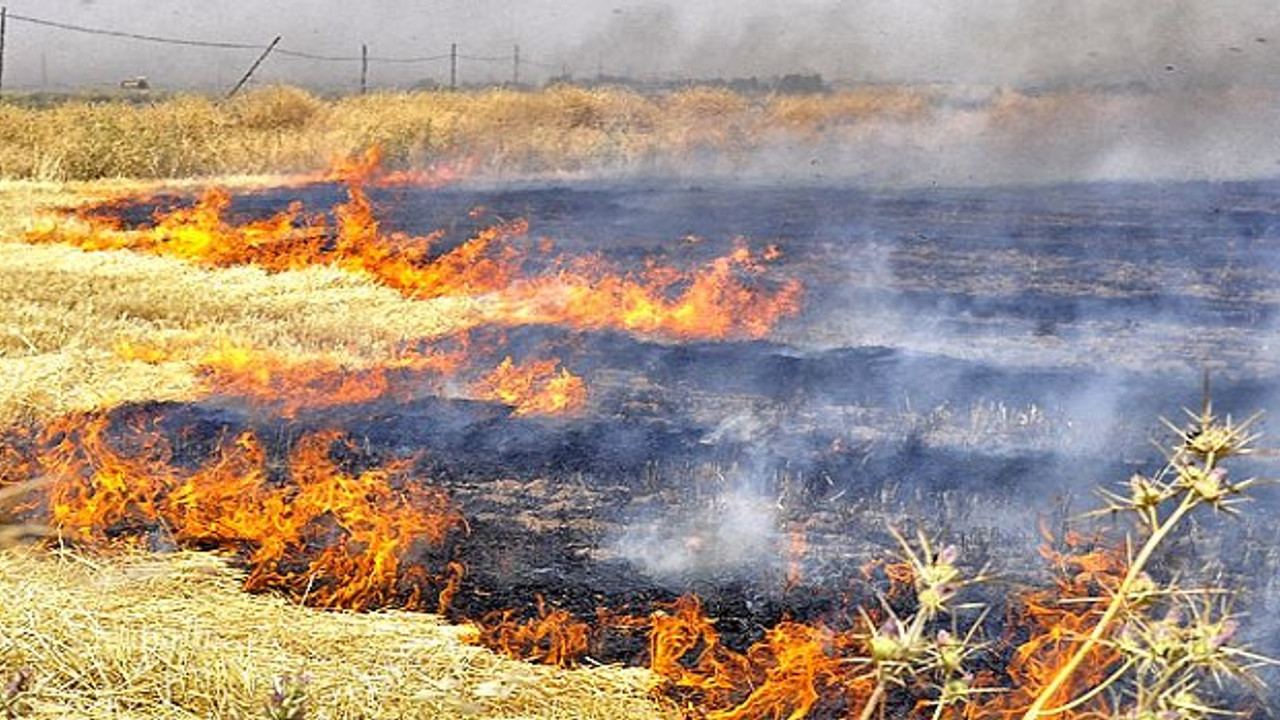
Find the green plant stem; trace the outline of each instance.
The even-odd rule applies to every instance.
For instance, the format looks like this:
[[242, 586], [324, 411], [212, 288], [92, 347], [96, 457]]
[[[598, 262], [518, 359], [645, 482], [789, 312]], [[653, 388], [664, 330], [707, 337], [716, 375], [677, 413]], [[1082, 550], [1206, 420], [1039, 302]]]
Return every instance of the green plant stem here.
[[1057, 714], [1071, 706], [1070, 702], [1058, 708], [1045, 710], [1045, 706], [1067, 681], [1089, 653], [1101, 639], [1125, 603], [1132, 586], [1155, 550], [1179, 522], [1197, 503], [1194, 491], [1188, 490], [1177, 508], [1152, 534], [1144, 544], [1109, 603], [1101, 618], [1085, 640], [1076, 650], [1070, 659], [1061, 667], [1052, 680], [1038, 695], [1033, 703], [1023, 716], [1023, 720], [1032, 720]]

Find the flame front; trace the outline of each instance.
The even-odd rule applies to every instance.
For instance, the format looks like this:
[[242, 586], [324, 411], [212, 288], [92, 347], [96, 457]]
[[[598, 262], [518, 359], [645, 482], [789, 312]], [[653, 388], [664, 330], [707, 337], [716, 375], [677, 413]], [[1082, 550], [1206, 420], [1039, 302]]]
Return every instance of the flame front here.
[[156, 427], [130, 427], [119, 440], [107, 441], [110, 423], [104, 416], [77, 416], [48, 426], [34, 444], [38, 449], [33, 471], [54, 479], [44, 501], [49, 519], [73, 540], [98, 543], [125, 536], [146, 542], [228, 550], [243, 555], [250, 570], [245, 586], [252, 590], [276, 589], [317, 606], [362, 609], [396, 606], [434, 608], [455, 569], [444, 562], [433, 572], [431, 563], [451, 537], [465, 531], [464, 520], [443, 491], [414, 476], [405, 461], [356, 471], [344, 469], [333, 457], [335, 450], [347, 447], [340, 433], [322, 432], [298, 438], [284, 463], [274, 463], [255, 434], [246, 432], [220, 443], [207, 461], [188, 471], [181, 470], [173, 449]]
[[[120, 218], [121, 203], [108, 202], [46, 224], [27, 233], [29, 242], [65, 242], [90, 250], [126, 249], [170, 256], [215, 267], [250, 264], [274, 272], [325, 265], [362, 275], [416, 300], [458, 295], [483, 299], [482, 311], [468, 321], [473, 325], [558, 324], [580, 329], [611, 329], [681, 339], [757, 338], [766, 335], [780, 321], [799, 312], [802, 287], [798, 279], [767, 283], [761, 277], [766, 264], [779, 260], [782, 251], [772, 246], [757, 256], [742, 242], [731, 252], [691, 271], [649, 262], [641, 272], [621, 271], [599, 257], [540, 257], [549, 251], [549, 243], [536, 243], [529, 249], [518, 248], [516, 241], [528, 235], [528, 222], [519, 219], [489, 227], [448, 251], [437, 251], [442, 232], [419, 236], [383, 231], [364, 184], [379, 176], [374, 156], [334, 170], [330, 176], [347, 182], [348, 200], [332, 208], [332, 221], [322, 214], [307, 217], [297, 203], [270, 218], [237, 224], [227, 219], [231, 198], [224, 190], [210, 188], [191, 206], [157, 213], [153, 225], [130, 230]], [[534, 257], [557, 270], [531, 273], [525, 268]]]

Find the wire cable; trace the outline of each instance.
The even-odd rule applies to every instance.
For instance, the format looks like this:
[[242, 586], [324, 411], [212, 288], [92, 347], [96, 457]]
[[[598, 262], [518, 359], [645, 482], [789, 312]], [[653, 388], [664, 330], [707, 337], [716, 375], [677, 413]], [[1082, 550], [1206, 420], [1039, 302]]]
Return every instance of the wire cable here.
[[8, 19], [80, 33], [129, 39], [159, 43], [209, 48], [245, 50], [251, 49], [260, 50], [267, 46], [264, 44], [252, 44], [172, 38], [136, 33], [88, 27], [27, 16], [10, 12], [6, 14]]
[[[264, 50], [267, 44], [258, 44], [178, 38], [93, 27], [46, 19], [11, 12], [6, 15], [11, 20], [78, 33], [173, 45], [215, 49], [240, 50]], [[410, 56], [402, 57], [370, 55], [366, 57], [355, 55], [326, 55], [281, 47], [277, 47], [272, 54], [288, 58], [325, 62], [400, 64], [417, 64], [437, 62], [453, 58], [475, 62], [498, 63], [512, 62], [513, 58], [509, 56], [478, 56], [448, 53], [425, 56]], [[560, 65], [541, 62], [522, 55], [519, 60], [520, 65], [549, 69], [560, 69]]]

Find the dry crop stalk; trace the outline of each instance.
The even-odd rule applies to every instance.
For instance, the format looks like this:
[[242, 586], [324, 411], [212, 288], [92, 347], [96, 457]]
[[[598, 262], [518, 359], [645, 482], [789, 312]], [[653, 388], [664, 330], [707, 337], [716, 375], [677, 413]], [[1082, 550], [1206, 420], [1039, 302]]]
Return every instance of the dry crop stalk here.
[[[1095, 626], [1037, 696], [1023, 716], [1023, 720], [1035, 720], [1065, 712], [1087, 701], [1119, 679], [1128, 668], [1129, 662], [1083, 695], [1054, 708], [1045, 708], [1063, 688], [1086, 657], [1105, 637], [1115, 620], [1125, 608], [1140, 579], [1146, 579], [1145, 567], [1155, 551], [1191, 511], [1202, 505], [1231, 513], [1232, 499], [1253, 484], [1253, 479], [1234, 484], [1227, 481], [1226, 470], [1218, 465], [1226, 458], [1250, 453], [1250, 444], [1258, 437], [1248, 431], [1261, 415], [1256, 414], [1240, 424], [1215, 416], [1207, 394], [1202, 409], [1198, 414], [1187, 411], [1194, 423], [1185, 430], [1164, 421], [1182, 440], [1170, 453], [1165, 468], [1154, 478], [1135, 476], [1130, 482], [1131, 494], [1127, 497], [1104, 491], [1108, 506], [1102, 512], [1128, 511], [1136, 513], [1150, 532]], [[1160, 508], [1177, 499], [1177, 506], [1163, 521], [1159, 516]]]

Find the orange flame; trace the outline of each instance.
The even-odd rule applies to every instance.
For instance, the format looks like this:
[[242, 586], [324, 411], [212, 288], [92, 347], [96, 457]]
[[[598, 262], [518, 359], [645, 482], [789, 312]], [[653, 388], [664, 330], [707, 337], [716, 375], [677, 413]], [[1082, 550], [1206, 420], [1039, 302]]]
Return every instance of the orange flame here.
[[561, 666], [573, 665], [588, 653], [592, 630], [591, 626], [561, 609], [548, 610], [543, 598], [539, 597], [537, 607], [538, 617], [529, 621], [521, 622], [514, 620], [512, 611], [503, 611], [484, 618], [480, 624], [481, 642], [492, 649], [498, 650], [512, 657]]
[[[331, 456], [332, 449], [344, 442], [338, 433], [324, 432], [298, 439], [287, 461], [287, 483], [273, 474], [274, 464], [255, 435], [246, 432], [220, 446], [212, 460], [190, 471], [181, 470], [167, 441], [153, 428], [135, 426], [117, 443], [107, 441], [108, 420], [100, 416], [75, 416], [50, 425], [39, 438], [38, 472], [54, 479], [44, 501], [50, 522], [74, 540], [101, 542], [116, 537], [148, 537], [153, 542], [175, 542], [185, 546], [227, 549], [245, 555], [250, 569], [245, 588], [252, 590], [277, 589], [317, 606], [359, 609], [394, 606], [434, 608], [440, 598], [426, 598], [427, 589], [448, 589], [458, 571], [448, 565], [433, 575], [420, 560], [466, 527], [462, 517], [442, 491], [411, 476], [406, 462], [354, 472], [346, 471]], [[128, 444], [130, 453], [116, 449], [115, 444]]]
[[329, 170], [316, 175], [304, 176], [303, 180], [313, 182], [338, 182], [376, 187], [388, 187], [409, 185], [438, 188], [457, 183], [470, 174], [476, 164], [473, 158], [450, 163], [433, 164], [424, 169], [408, 170], [389, 170], [385, 168], [383, 150], [378, 146], [371, 146], [362, 153], [335, 159]]
[[226, 344], [201, 358], [196, 370], [207, 393], [243, 397], [285, 418], [295, 418], [300, 411], [329, 408], [385, 399], [406, 401], [436, 386], [430, 379], [451, 375], [461, 367], [465, 359], [461, 352], [431, 352], [406, 354], [390, 362], [363, 368], [349, 368], [329, 358], [294, 359], [275, 352]]
[[586, 385], [581, 378], [561, 367], [558, 360], [535, 361], [518, 367], [509, 355], [497, 368], [473, 385], [471, 390], [475, 399], [496, 401], [511, 406], [515, 415], [543, 414], [571, 414], [579, 412], [585, 408], [587, 397]]
[[556, 272], [530, 276], [522, 270], [529, 253], [516, 249], [511, 240], [527, 235], [528, 223], [520, 219], [486, 229], [448, 252], [434, 252], [442, 233], [419, 236], [383, 232], [362, 184], [373, 171], [363, 165], [337, 173], [350, 182], [347, 201], [334, 208], [333, 228], [323, 215], [306, 217], [297, 203], [270, 218], [238, 224], [225, 219], [232, 198], [223, 190], [210, 188], [194, 205], [157, 214], [153, 226], [127, 230], [119, 218], [120, 204], [114, 201], [28, 232], [30, 242], [65, 242], [91, 250], [133, 249], [218, 267], [251, 264], [274, 272], [325, 264], [363, 275], [417, 300], [456, 295], [487, 298], [479, 318], [469, 318], [469, 323], [522, 324], [562, 324], [581, 329], [614, 329], [686, 339], [701, 338], [763, 337], [781, 320], [799, 312], [802, 285], [797, 279], [771, 285], [760, 281], [766, 264], [780, 257], [780, 250], [771, 247], [758, 257], [744, 244], [700, 269], [684, 271], [650, 262], [641, 272], [620, 272], [597, 257], [558, 259]]
[[555, 276], [531, 278], [515, 283], [497, 298], [498, 308], [493, 314], [496, 322], [543, 324], [559, 323], [582, 329], [620, 329], [643, 334], [655, 334], [684, 339], [744, 337], [757, 338], [766, 335], [781, 319], [798, 313], [802, 288], [799, 280], [788, 281], [771, 293], [756, 287], [744, 278], [759, 274], [763, 267], [746, 246], [740, 246], [730, 254], [716, 259], [700, 271], [682, 272], [669, 267], [651, 264], [642, 274], [616, 273], [598, 258], [580, 258], [570, 262]]
[[[1047, 543], [1040, 552], [1061, 570], [1053, 588], [1026, 592], [1011, 609], [1007, 624], [1008, 634], [1029, 632], [1029, 638], [1018, 645], [1006, 669], [1012, 687], [1008, 692], [991, 696], [991, 700], [973, 707], [977, 717], [1021, 717], [1093, 629], [1102, 613], [1109, 591], [1117, 587], [1128, 569], [1120, 549], [1096, 549], [1086, 552], [1071, 550], [1086, 544], [1079, 536], [1069, 533], [1065, 540], [1068, 551], [1053, 550]], [[1080, 668], [1049, 702], [1049, 707], [1059, 707], [1082, 695], [1107, 677], [1120, 659], [1120, 652], [1114, 645], [1100, 643], [1095, 645]], [[1089, 701], [1055, 714], [1056, 719], [1071, 720], [1113, 716], [1115, 712], [1105, 692]]]
[[822, 701], [836, 701], [849, 707], [863, 706], [874, 690], [872, 676], [851, 671], [851, 659], [866, 652], [861, 640], [850, 633], [836, 633], [822, 626], [785, 621], [768, 630], [765, 638], [742, 654], [723, 647], [712, 620], [704, 614], [696, 597], [684, 597], [668, 611], [651, 615], [650, 643], [651, 669], [680, 689], [690, 692], [691, 709], [712, 720], [746, 720], [750, 718], [804, 718]]

